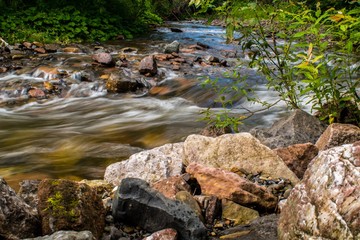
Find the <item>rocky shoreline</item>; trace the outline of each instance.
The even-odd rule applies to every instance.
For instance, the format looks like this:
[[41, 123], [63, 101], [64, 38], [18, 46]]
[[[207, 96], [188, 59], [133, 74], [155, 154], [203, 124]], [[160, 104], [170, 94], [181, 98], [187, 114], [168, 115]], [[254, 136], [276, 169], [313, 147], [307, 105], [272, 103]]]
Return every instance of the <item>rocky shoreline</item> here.
[[304, 112], [297, 110], [274, 124], [270, 129], [253, 129], [250, 133], [226, 134], [216, 137], [210, 137], [202, 135], [189, 135], [184, 142], [169, 144], [134, 154], [127, 160], [108, 166], [103, 180], [84, 180], [80, 182], [60, 179], [28, 180], [20, 183], [21, 188], [17, 194], [8, 186], [5, 180], [1, 179], [0, 187], [2, 196], [0, 200], [0, 239], [119, 239], [123, 240], [132, 239], [268, 239], [360, 239], [360, 128], [347, 124], [333, 124], [326, 127], [314, 117]]

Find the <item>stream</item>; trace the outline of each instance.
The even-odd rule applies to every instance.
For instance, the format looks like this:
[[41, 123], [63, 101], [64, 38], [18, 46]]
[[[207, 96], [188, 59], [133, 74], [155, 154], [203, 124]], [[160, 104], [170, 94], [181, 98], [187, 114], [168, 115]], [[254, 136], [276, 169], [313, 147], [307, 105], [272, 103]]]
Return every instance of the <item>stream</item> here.
[[[200, 121], [200, 111], [213, 106], [218, 107], [214, 101], [216, 94], [200, 86], [203, 76], [220, 79], [218, 83], [226, 85], [235, 79], [223, 75], [236, 70], [247, 76], [261, 98], [270, 102], [277, 101], [277, 95], [267, 89], [262, 78], [256, 75], [253, 70], [238, 67], [240, 61], [246, 61], [246, 56], [242, 55], [238, 46], [225, 44], [225, 32], [222, 27], [205, 25], [200, 22], [170, 22], [167, 26], [159, 27], [145, 37], [129, 40], [120, 40], [102, 44], [104, 48], [109, 50], [113, 56], [118, 56], [124, 49], [135, 48], [127, 54], [131, 66], [122, 71], [130, 78], [142, 78], [160, 87], [155, 94], [139, 93], [109, 94], [106, 90], [104, 81], [99, 76], [114, 71], [119, 71], [119, 68], [97, 68], [101, 74], [88, 71], [92, 63], [91, 56], [94, 51], [92, 45], [83, 47], [90, 50], [79, 53], [56, 52], [40, 59], [21, 60], [25, 67], [15, 71], [9, 71], [0, 74], [0, 174], [13, 188], [17, 189], [19, 181], [26, 179], [63, 178], [76, 180], [87, 179], [102, 179], [106, 166], [112, 163], [126, 159], [132, 154], [144, 149], [148, 149], [167, 143], [183, 141], [189, 134], [198, 133], [206, 124]], [[202, 66], [198, 64], [186, 65], [175, 71], [167, 65], [158, 62], [158, 74], [154, 77], [139, 76], [137, 68], [140, 59], [151, 54], [162, 53], [164, 45], [175, 40], [179, 41], [182, 47], [200, 43], [210, 47], [204, 51], [180, 51], [180, 55], [187, 59], [194, 59], [211, 55], [227, 61], [228, 67], [214, 66]], [[45, 81], [55, 81], [57, 72], [43, 70], [54, 68], [66, 72], [67, 91], [59, 96], [43, 99], [29, 99], [26, 93], [29, 86], [36, 87], [42, 86]], [[285, 104], [280, 104], [270, 110], [258, 113], [241, 126], [241, 131], [247, 131], [255, 126], [268, 126], [286, 112]], [[233, 114], [241, 114], [244, 107], [260, 108], [240, 97], [235, 100]], [[90, 80], [81, 81], [84, 71]], [[172, 32], [169, 27], [181, 29], [182, 32]], [[219, 107], [214, 111], [222, 111]], [[63, 84], [57, 79], [57, 84]]]

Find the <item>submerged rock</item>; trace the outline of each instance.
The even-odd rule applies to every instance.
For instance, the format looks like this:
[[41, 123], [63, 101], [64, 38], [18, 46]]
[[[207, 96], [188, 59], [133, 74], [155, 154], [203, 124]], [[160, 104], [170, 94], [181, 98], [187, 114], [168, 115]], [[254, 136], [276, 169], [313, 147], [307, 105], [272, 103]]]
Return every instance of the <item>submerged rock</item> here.
[[278, 229], [280, 239], [360, 239], [360, 142], [356, 143], [337, 147], [321, 152], [318, 157], [311, 162], [305, 174], [303, 179], [292, 191], [281, 212]]
[[88, 230], [92, 232], [97, 239], [101, 237], [105, 223], [105, 210], [103, 206], [101, 198], [97, 195], [96, 191], [91, 188], [87, 184], [74, 182], [69, 180], [50, 180], [46, 179], [41, 181], [38, 188], [38, 193], [39, 199], [38, 210], [42, 224], [42, 230], [43, 234], [51, 234], [60, 230], [70, 230], [79, 231]]
[[273, 149], [274, 148], [285, 147], [296, 144], [305, 143], [309, 142], [315, 144], [320, 136], [324, 131], [326, 127], [320, 120], [313, 116], [303, 111], [298, 109], [293, 112], [288, 116], [281, 119], [274, 123], [269, 129], [265, 129], [255, 128], [250, 131], [250, 133], [260, 140], [264, 144], [269, 147]]
[[185, 204], [178, 201], [171, 200], [154, 190], [143, 180], [134, 178], [125, 178], [121, 183], [115, 197], [113, 204], [113, 215], [116, 220], [124, 223], [139, 226], [148, 231], [153, 232], [168, 228], [172, 228], [178, 231], [180, 240], [196, 240], [207, 239], [207, 231], [205, 227], [193, 210]]
[[4, 179], [0, 178], [0, 191], [1, 195], [0, 200], [0, 239], [17, 239], [33, 237], [37, 236], [41, 233], [40, 230], [40, 222], [37, 215], [30, 206], [25, 203], [24, 200], [17, 196], [14, 190], [9, 187]]

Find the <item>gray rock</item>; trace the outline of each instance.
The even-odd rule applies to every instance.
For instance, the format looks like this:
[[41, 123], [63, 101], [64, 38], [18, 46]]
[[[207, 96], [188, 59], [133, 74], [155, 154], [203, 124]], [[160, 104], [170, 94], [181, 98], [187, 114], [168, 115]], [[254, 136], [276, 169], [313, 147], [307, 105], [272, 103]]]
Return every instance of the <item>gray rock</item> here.
[[73, 231], [58, 231], [51, 235], [42, 236], [42, 237], [33, 238], [23, 239], [26, 240], [95, 240], [95, 238], [91, 232], [89, 231], [83, 231], [79, 232]]
[[37, 192], [38, 194], [38, 186], [41, 181], [39, 180], [24, 180], [20, 182], [20, 188], [18, 194], [26, 203], [27, 204], [32, 207], [35, 214], [37, 214], [38, 197]]
[[302, 181], [292, 190], [281, 212], [278, 230], [280, 239], [360, 239], [360, 142], [352, 144], [345, 145], [320, 152], [319, 156], [310, 163]]
[[118, 186], [122, 179], [130, 177], [143, 179], [151, 184], [169, 177], [182, 174], [183, 143], [175, 143], [173, 144], [168, 144], [149, 150], [144, 151], [134, 154], [127, 160], [115, 163], [108, 166], [105, 171], [104, 179], [108, 182]]
[[40, 222], [37, 216], [34, 212], [32, 208], [24, 202], [24, 200], [17, 196], [14, 190], [9, 187], [4, 179], [0, 178], [0, 239], [17, 239], [21, 238], [34, 237], [40, 235]]
[[164, 50], [165, 53], [169, 53], [170, 54], [174, 52], [177, 53], [179, 53], [180, 43], [177, 41], [173, 41], [172, 43], [165, 45]]
[[296, 110], [287, 117], [282, 118], [273, 124], [269, 129], [265, 129], [255, 128], [250, 131], [250, 133], [260, 140], [264, 144], [269, 147], [272, 148], [286, 147], [291, 145], [310, 142], [315, 144], [318, 139], [327, 127], [315, 117], [303, 111], [298, 109]]
[[185, 204], [178, 201], [171, 200], [154, 190], [144, 181], [140, 179], [131, 178], [127, 178], [122, 181], [116, 194], [113, 204], [113, 215], [116, 220], [128, 224], [139, 226], [148, 231], [153, 232], [168, 228], [172, 228], [178, 231], [179, 239], [188, 240], [207, 239], [207, 230], [194, 211]]
[[92, 59], [99, 63], [100, 63], [104, 65], [113, 66], [114, 64], [114, 62], [112, 58], [111, 54], [103, 52], [95, 54], [92, 57]]

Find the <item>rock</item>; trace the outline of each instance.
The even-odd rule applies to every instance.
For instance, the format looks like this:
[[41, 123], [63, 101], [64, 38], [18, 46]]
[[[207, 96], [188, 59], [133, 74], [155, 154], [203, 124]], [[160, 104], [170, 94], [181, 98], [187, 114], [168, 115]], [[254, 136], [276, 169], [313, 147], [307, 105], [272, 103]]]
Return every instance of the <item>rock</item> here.
[[97, 195], [95, 191], [86, 184], [67, 180], [52, 180], [46, 179], [41, 181], [38, 188], [38, 195], [39, 199], [38, 210], [42, 224], [42, 234], [51, 234], [60, 230], [70, 230], [79, 231], [88, 230], [92, 232], [97, 240], [101, 237], [105, 223], [105, 210], [103, 206], [101, 198]]
[[157, 64], [155, 59], [153, 55], [145, 57], [141, 60], [139, 70], [140, 74], [146, 75], [153, 76], [157, 74]]
[[189, 184], [184, 180], [183, 176], [174, 176], [158, 181], [152, 185], [152, 188], [158, 191], [164, 195], [164, 196], [174, 200], [176, 199], [176, 194], [181, 191], [184, 191], [191, 192], [191, 188]]
[[118, 74], [112, 72], [106, 82], [106, 88], [109, 93], [121, 93], [134, 92], [140, 89], [144, 88], [144, 85], [140, 82], [134, 79], [128, 78], [123, 77]]
[[130, 224], [138, 226], [150, 232], [158, 231], [167, 228], [173, 228], [178, 232], [179, 238], [184, 240], [189, 239], [207, 239], [207, 234], [206, 229], [193, 210], [183, 203], [168, 199], [158, 192], [150, 188], [150, 186], [144, 181], [140, 179], [131, 178], [127, 178], [122, 180], [117, 192], [113, 204], [113, 215], [115, 219], [126, 224]]
[[309, 142], [315, 144], [315, 143], [324, 131], [326, 127], [320, 120], [313, 116], [303, 111], [298, 109], [296, 110], [287, 117], [282, 118], [276, 122], [268, 129], [263, 129], [255, 128], [250, 131], [250, 133], [260, 140], [264, 144], [272, 149], [276, 148], [285, 147], [296, 144]]
[[306, 143], [304, 144], [297, 144], [287, 147], [283, 148], [279, 148], [273, 149], [276, 153], [296, 175], [300, 180], [303, 177], [304, 173], [312, 159], [316, 157], [318, 153], [318, 149], [314, 144], [310, 143]]
[[34, 51], [41, 54], [45, 54], [47, 51], [42, 47], [38, 47], [34, 49]]
[[95, 238], [91, 232], [89, 231], [83, 231], [79, 232], [73, 231], [58, 231], [51, 235], [47, 235], [42, 237], [33, 238], [25, 239], [23, 240], [95, 240]]
[[319, 149], [321, 151], [326, 150], [333, 147], [340, 146], [344, 144], [348, 144], [353, 143], [357, 141], [360, 141], [360, 128], [354, 125], [349, 124], [345, 124], [335, 123], [330, 125], [320, 137], [316, 143], [316, 145]]
[[32, 43], [28, 42], [23, 42], [23, 44], [22, 44], [25, 48], [30, 49], [32, 49]]
[[[268, 215], [256, 219], [249, 224], [237, 226], [223, 231], [220, 234], [222, 239], [226, 239], [249, 240], [278, 240], [277, 230], [278, 216], [279, 215], [274, 214]], [[230, 238], [230, 236], [235, 237], [237, 238]]]
[[82, 50], [80, 48], [76, 47], [66, 47], [62, 49], [63, 52], [68, 53], [82, 53]]
[[187, 165], [192, 162], [197, 162], [208, 166], [217, 167], [230, 171], [234, 171], [244, 170], [251, 173], [261, 173], [262, 176], [274, 178], [285, 178], [290, 180], [294, 184], [298, 182], [298, 178], [274, 152], [248, 133], [239, 133], [237, 134], [227, 134], [214, 138], [198, 135], [192, 135], [188, 136], [184, 143], [184, 164]]
[[281, 213], [280, 217], [278, 230], [280, 239], [360, 239], [360, 141], [356, 143], [333, 148], [320, 152], [318, 157], [313, 160], [306, 171], [303, 179], [291, 192]]
[[55, 44], [45, 44], [44, 47], [45, 48], [47, 52], [52, 53], [57, 52], [58, 48], [59, 50], [59, 45]]
[[33, 98], [39, 98], [37, 99], [45, 98], [46, 96], [43, 90], [37, 88], [33, 88], [28, 91], [28, 95]]
[[211, 47], [210, 46], [206, 44], [201, 42], [197, 42], [196, 44], [201, 47], [205, 49], [210, 49]]
[[134, 154], [127, 160], [109, 165], [106, 169], [104, 179], [108, 182], [114, 185], [119, 185], [122, 179], [131, 177], [135, 178], [139, 178], [144, 180], [151, 184], [164, 179], [174, 176], [181, 175], [182, 171], [183, 143], [175, 143], [173, 144], [167, 144], [153, 149], [140, 152]]
[[17, 196], [14, 190], [9, 187], [4, 179], [0, 178], [0, 191], [1, 195], [0, 200], [0, 239], [17, 239], [33, 237], [40, 235], [40, 223], [38, 218], [31, 207], [24, 202], [24, 200]]
[[221, 202], [216, 196], [196, 195], [193, 197], [196, 199], [204, 213], [204, 217], [206, 225], [213, 225], [214, 221], [221, 218], [222, 210]]
[[38, 199], [38, 185], [39, 185], [41, 181], [39, 180], [24, 180], [20, 182], [20, 188], [18, 192], [18, 196], [22, 198], [25, 202], [27, 204], [31, 207], [32, 207], [34, 214], [39, 214], [37, 213]]
[[171, 228], [169, 228], [167, 229], [161, 230], [154, 233], [148, 237], [147, 237], [142, 240], [177, 240], [177, 231]]
[[177, 32], [179, 33], [183, 32], [181, 29], [177, 28], [170, 28], [171, 32]]
[[172, 43], [165, 45], [164, 50], [164, 52], [170, 54], [174, 52], [177, 53], [179, 53], [180, 43], [177, 41], [173, 41]]
[[235, 173], [211, 167], [207, 167], [196, 163], [191, 163], [185, 170], [194, 177], [198, 182], [201, 188], [201, 193], [207, 195], [214, 195], [221, 199], [227, 199], [244, 206], [251, 207], [263, 211], [273, 211], [277, 204], [277, 198], [264, 187], [255, 184], [246, 179], [241, 177]]
[[197, 215], [202, 222], [204, 222], [204, 219], [202, 215], [202, 211], [198, 203], [194, 198], [192, 194], [191, 194], [187, 191], [181, 191], [176, 194], [176, 200], [180, 200], [179, 201], [184, 203], [188, 205]]
[[37, 68], [32, 75], [34, 76], [32, 77], [40, 77], [46, 79], [44, 80], [49, 80], [56, 79], [60, 78], [61, 74], [59, 69], [56, 67], [41, 66]]
[[220, 59], [219, 58], [214, 56], [208, 55], [209, 56], [205, 56], [205, 61], [209, 62], [210, 63], [220, 63]]
[[0, 73], [4, 73], [8, 71], [8, 68], [6, 67], [0, 67]]
[[255, 210], [248, 208], [242, 206], [234, 202], [230, 201], [224, 199], [222, 202], [222, 218], [225, 219], [232, 220], [234, 224], [234, 226], [246, 224], [250, 223], [253, 220], [258, 218], [259, 217], [259, 213]]
[[92, 57], [92, 59], [101, 64], [109, 66], [113, 66], [114, 64], [113, 58], [112, 57], [110, 53], [101, 52], [101, 53], [94, 54]]

